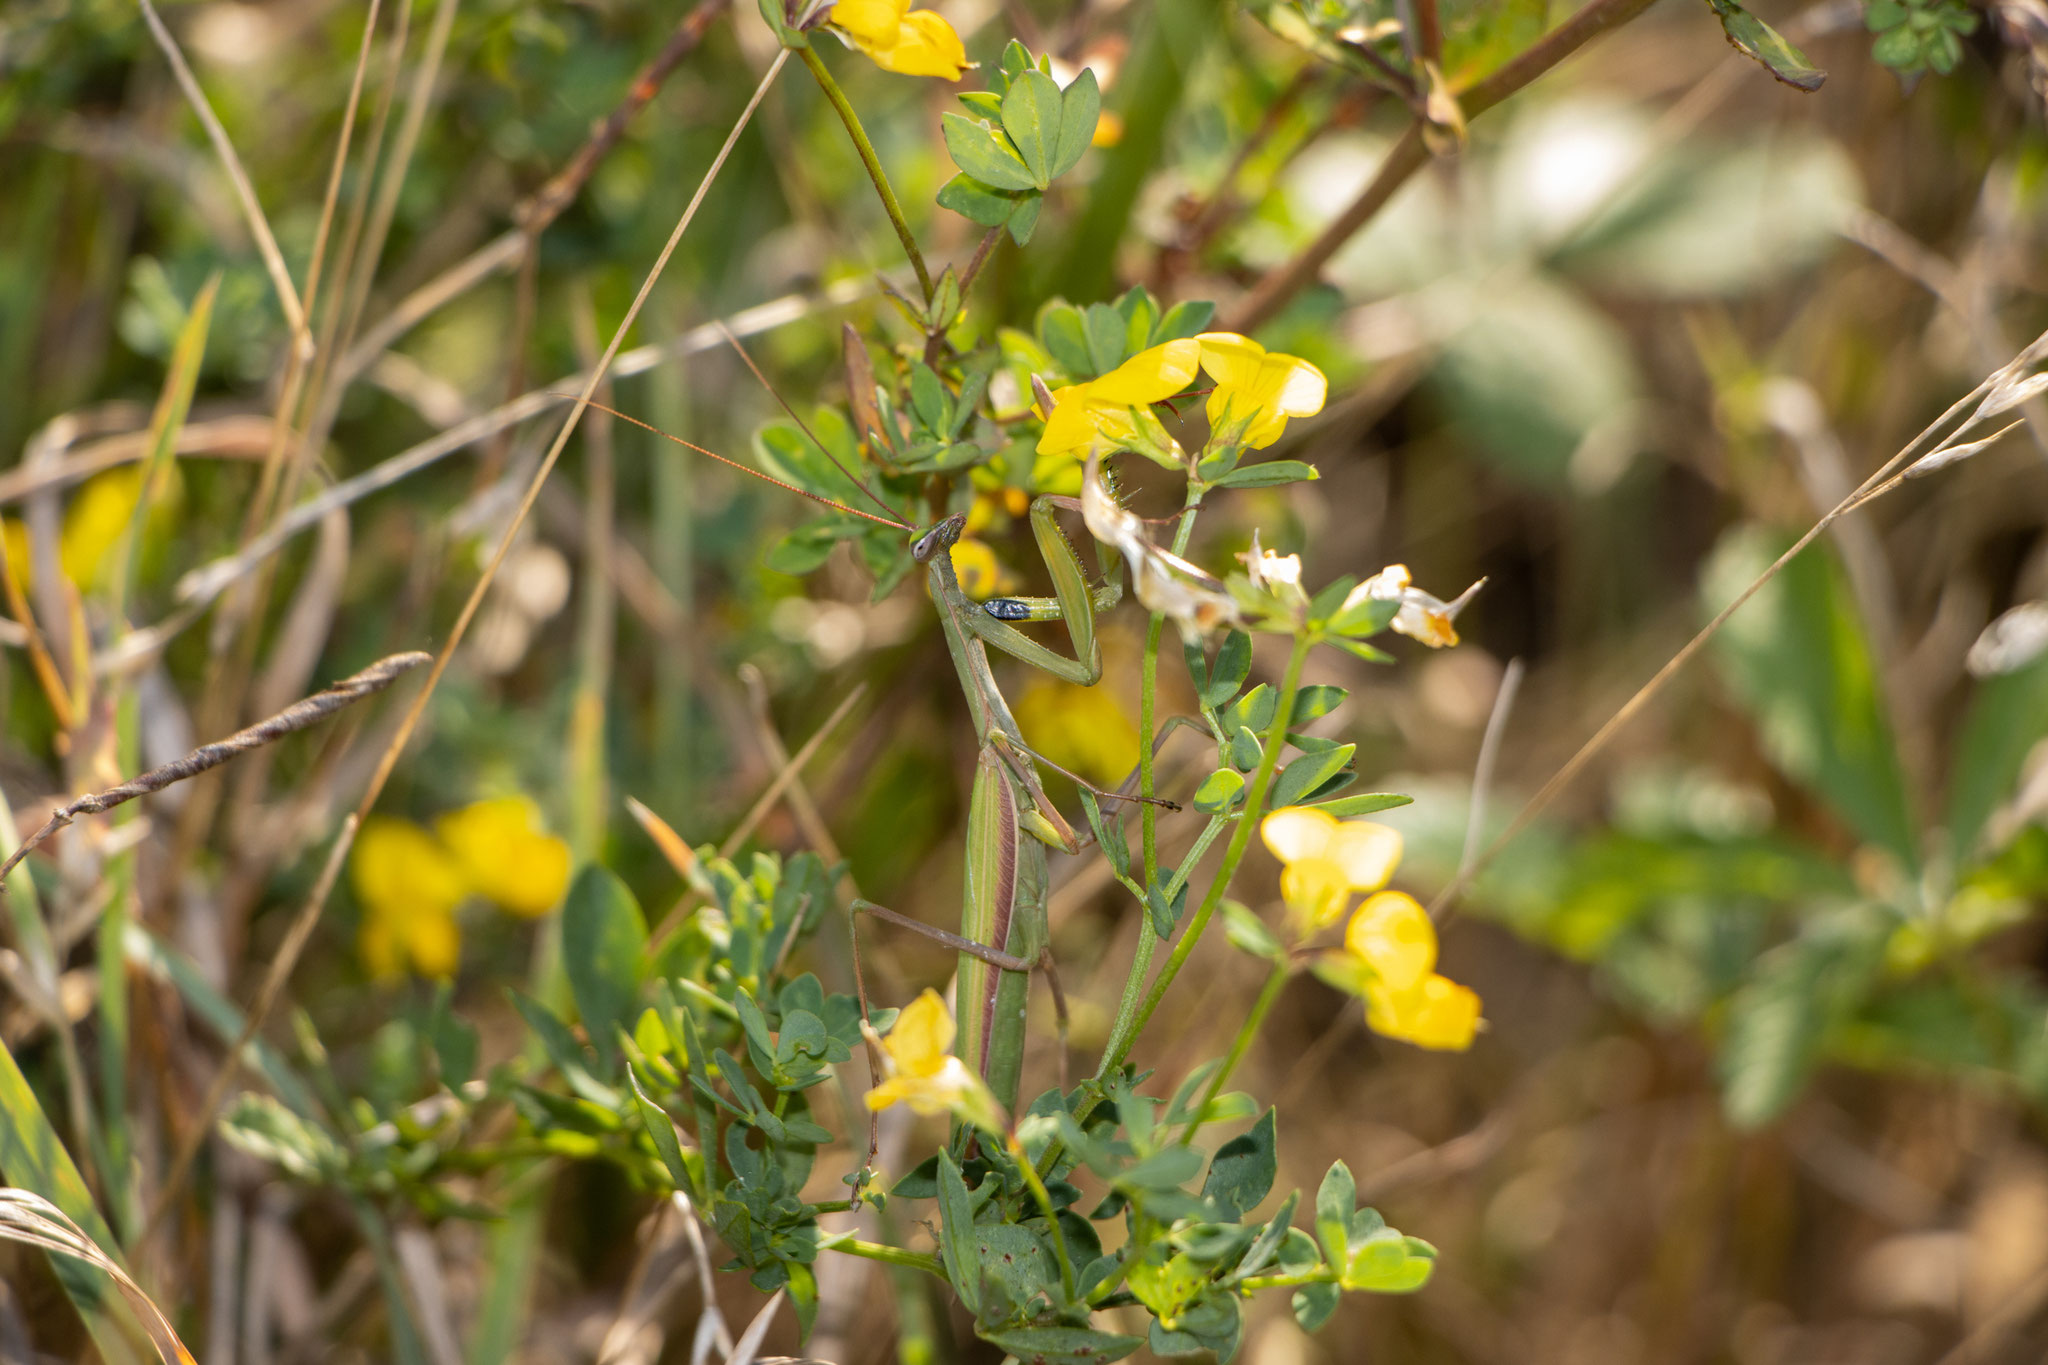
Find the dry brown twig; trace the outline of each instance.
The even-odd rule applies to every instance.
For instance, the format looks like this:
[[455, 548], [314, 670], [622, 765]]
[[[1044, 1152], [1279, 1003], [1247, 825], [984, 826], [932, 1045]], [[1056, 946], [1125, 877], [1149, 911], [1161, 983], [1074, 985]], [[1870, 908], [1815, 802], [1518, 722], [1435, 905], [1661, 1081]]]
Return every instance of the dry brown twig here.
[[405, 673], [431, 660], [429, 655], [415, 651], [393, 655], [222, 740], [203, 745], [185, 755], [105, 791], [80, 796], [51, 814], [45, 824], [0, 864], [0, 880], [53, 833], [73, 823], [79, 815], [101, 813], [139, 797], [155, 793], [314, 724], [361, 699], [381, 691]]

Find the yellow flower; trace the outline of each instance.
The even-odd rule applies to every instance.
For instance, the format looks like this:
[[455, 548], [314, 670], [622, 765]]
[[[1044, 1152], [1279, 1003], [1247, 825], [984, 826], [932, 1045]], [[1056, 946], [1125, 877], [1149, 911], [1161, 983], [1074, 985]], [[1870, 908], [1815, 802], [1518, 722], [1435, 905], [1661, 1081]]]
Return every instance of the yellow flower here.
[[929, 10], [911, 11], [910, 0], [839, 0], [831, 9], [829, 22], [881, 68], [903, 74], [958, 80], [968, 65], [963, 42], [944, 18]]
[[1377, 981], [1366, 986], [1367, 1026], [1382, 1035], [1429, 1049], [1461, 1051], [1469, 1048], [1481, 1024], [1481, 1003], [1475, 992], [1440, 975], [1430, 974], [1405, 991], [1396, 991]]
[[1099, 113], [1097, 124], [1091, 136], [1091, 145], [1098, 148], [1112, 147], [1120, 143], [1125, 127], [1125, 122], [1122, 116], [1110, 110], [1104, 109]]
[[365, 912], [359, 945], [365, 963], [376, 977], [397, 976], [409, 967], [425, 975], [446, 977], [454, 972], [460, 942], [453, 911], [470, 892], [469, 882], [458, 862], [424, 829], [408, 820], [373, 815], [361, 828], [350, 856], [351, 883]]
[[1327, 382], [1321, 370], [1303, 359], [1279, 353], [1269, 353], [1256, 342], [1235, 333], [1200, 334], [1201, 365], [1216, 383], [1207, 403], [1207, 414], [1213, 427], [1250, 420], [1241, 437], [1243, 444], [1254, 449], [1270, 446], [1281, 436], [1289, 417], [1308, 417], [1320, 411], [1327, 397]]
[[1448, 603], [1412, 585], [1410, 573], [1405, 565], [1396, 564], [1367, 579], [1351, 591], [1339, 613], [1367, 599], [1394, 601], [1400, 604], [1391, 624], [1393, 629], [1432, 648], [1455, 646], [1459, 640], [1454, 624], [1455, 618], [1485, 584], [1484, 578], [1473, 583], [1455, 599]]
[[898, 1103], [905, 1103], [917, 1114], [931, 1116], [950, 1112], [975, 1125], [994, 1131], [1002, 1128], [999, 1106], [981, 1078], [961, 1059], [950, 1052], [957, 1026], [939, 994], [928, 988], [910, 1005], [901, 1011], [887, 1039], [880, 1038], [863, 1022], [863, 1031], [882, 1051], [887, 1078], [866, 1093], [867, 1107], [877, 1111]]
[[964, 536], [974, 537], [1004, 519], [1014, 520], [1023, 517], [1029, 510], [1030, 496], [1024, 489], [1005, 485], [987, 488], [977, 488], [968, 512], [964, 530]]
[[1409, 990], [1432, 973], [1438, 949], [1434, 927], [1423, 907], [1406, 893], [1385, 891], [1368, 898], [1351, 917], [1345, 932], [1345, 951], [1370, 967], [1378, 981], [1391, 990]]
[[1009, 576], [987, 543], [977, 539], [963, 537], [955, 543], [950, 552], [955, 575], [963, 594], [974, 600], [984, 600], [1004, 589]]
[[1084, 687], [1042, 675], [1024, 689], [1015, 702], [1014, 715], [1026, 735], [1031, 736], [1035, 750], [1061, 766], [1106, 787], [1123, 781], [1138, 763], [1137, 726], [1111, 687]]
[[1386, 826], [1366, 821], [1341, 822], [1313, 807], [1287, 807], [1266, 815], [1259, 830], [1268, 848], [1284, 865], [1281, 885], [1284, 899], [1301, 933], [1329, 926], [1342, 916], [1351, 893], [1377, 890], [1387, 883], [1403, 852], [1401, 834]]
[[1140, 432], [1132, 410], [1143, 411], [1185, 389], [1199, 369], [1202, 348], [1195, 340], [1183, 339], [1148, 348], [1096, 380], [1063, 387], [1052, 392], [1053, 405], [1037, 448], [1040, 454], [1072, 453], [1078, 457], [1109, 453], [1140, 440]]
[[1383, 892], [1367, 899], [1349, 919], [1343, 950], [1325, 955], [1317, 964], [1318, 976], [1364, 1000], [1368, 1027], [1384, 1036], [1431, 1049], [1462, 1050], [1469, 1047], [1480, 1025], [1480, 1002], [1475, 992], [1434, 972], [1439, 943], [1427, 912], [1413, 898], [1398, 892]]
[[571, 854], [565, 841], [542, 832], [538, 807], [525, 796], [512, 796], [476, 802], [437, 820], [437, 835], [463, 871], [471, 888], [509, 913], [529, 918], [546, 915], [560, 904], [569, 881]]

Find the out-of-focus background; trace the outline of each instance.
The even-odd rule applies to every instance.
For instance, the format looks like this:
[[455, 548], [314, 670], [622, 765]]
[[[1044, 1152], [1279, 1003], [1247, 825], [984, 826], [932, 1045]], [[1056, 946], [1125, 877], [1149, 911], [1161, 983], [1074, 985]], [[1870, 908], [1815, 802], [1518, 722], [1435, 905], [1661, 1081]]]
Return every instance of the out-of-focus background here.
[[[1209, 299], [1330, 375], [1331, 401], [1275, 452], [1316, 465], [1320, 481], [1217, 500], [1189, 556], [1215, 569], [1251, 540], [1302, 552], [1311, 584], [1400, 562], [1442, 597], [1486, 577], [1452, 651], [1399, 644], [1392, 668], [1317, 654], [1309, 677], [1353, 689], [1323, 730], [1356, 743], [1365, 789], [1410, 793], [1399, 885], [1428, 900], [1723, 603], [2043, 326], [2048, 13], [2029, 1], [1775, 5], [1762, 14], [1829, 74], [1808, 94], [1731, 48], [1709, 5], [1663, 0], [1469, 123], [1298, 288], [1262, 295], [1360, 197], [1414, 118], [1368, 67], [1313, 50], [1315, 32], [1401, 21], [1410, 5], [1159, 0], [971, 0], [939, 6], [985, 62], [1010, 38], [1096, 72], [1119, 119], [1047, 205], [1032, 244], [992, 254], [970, 320], [1027, 329], [1044, 300]], [[2043, 988], [2048, 779], [2031, 751], [2048, 729], [2048, 410], [2034, 400], [2009, 436], [1841, 518], [1658, 694], [1453, 901], [1442, 969], [1480, 991], [1490, 1027], [1469, 1054], [1429, 1054], [1368, 1034], [1358, 1004], [1304, 975], [1285, 995], [1239, 1079], [1280, 1111], [1282, 1191], [1342, 1157], [1391, 1223], [1441, 1248], [1434, 1281], [1412, 1299], [1354, 1298], [1312, 1339], [1274, 1302], [1248, 1322], [1242, 1359], [1788, 1365], [2037, 1360], [2048, 1350], [2048, 989]], [[241, 195], [130, 0], [14, 0], [0, 11], [0, 463], [9, 556], [54, 651], [39, 662], [15, 624], [0, 655], [0, 784], [24, 834], [64, 798], [175, 755], [394, 650], [439, 647], [592, 362], [775, 49], [752, 4], [389, 0], [374, 8], [359, 0], [163, 5], [296, 281], [325, 242], [314, 361], [300, 367]], [[681, 884], [619, 803], [632, 796], [693, 842], [722, 840], [809, 737], [808, 798], [864, 894], [938, 925], [955, 918], [974, 732], [920, 586], [881, 599], [851, 555], [802, 580], [763, 567], [764, 551], [811, 508], [595, 411], [549, 481], [378, 807], [426, 824], [483, 797], [526, 796], [549, 829], [666, 910]], [[403, 709], [387, 704], [148, 803], [144, 820], [69, 831], [33, 862], [44, 946], [11, 903], [0, 1037], [82, 1165], [161, 1177], [222, 1053]], [[216, 1142], [155, 1257], [157, 1285], [206, 1362], [391, 1359], [383, 1283], [410, 1283], [435, 1362], [503, 1359], [495, 1313], [528, 1359], [594, 1359], [616, 1319], [650, 1201], [601, 1164], [561, 1167], [539, 1210], [531, 1296], [498, 1304], [484, 1270], [505, 1225], [335, 1190]], [[787, 76], [767, 94], [599, 397], [642, 420], [737, 458], [779, 409], [710, 324], [724, 318], [797, 408], [844, 401], [840, 324], [904, 331], [876, 279], [907, 280], [889, 225], [818, 90]], [[373, 1118], [426, 1092], [411, 1062], [433, 992], [409, 970], [454, 953], [454, 1003], [494, 1062], [522, 1046], [505, 988], [534, 972], [535, 923], [472, 900], [456, 948], [379, 940], [359, 885], [345, 879], [265, 1033]], [[938, 132], [953, 86], [878, 71], [820, 37], [934, 261], [965, 262], [981, 230], [931, 203], [953, 170]], [[1024, 731], [1089, 778], [1117, 781], [1134, 759], [1140, 612], [1131, 603], [1104, 618], [1108, 677], [1086, 693], [1001, 667]], [[1083, 1058], [1100, 1046], [1142, 919], [1094, 857], [1055, 861], [1052, 924]], [[96, 615], [187, 312], [214, 278], [211, 326], [175, 461], [123, 587], [133, 640]], [[1206, 942], [1136, 1054], [1169, 1081], [1227, 1046], [1264, 969]], [[75, 1358], [92, 1349], [41, 1252], [0, 1249], [0, 1359]], [[1444, 4], [1449, 87], [1469, 86], [1571, 15], [1541, 0]], [[409, 453], [418, 470], [309, 524], [259, 573], [195, 581], [281, 509]], [[849, 1364], [893, 1359], [895, 1306], [876, 1281], [842, 1297], [815, 1354]], [[881, 934], [867, 948], [888, 990], [944, 982], [949, 953]], [[268, 485], [274, 408], [301, 410], [294, 487]], [[775, 804], [751, 836], [765, 849], [815, 843], [806, 813]], [[663, 1310], [670, 1359], [689, 1352], [695, 1281]], [[1237, 894], [1270, 909], [1278, 871], [1256, 851]], [[1187, 795], [1204, 766], [1169, 749], [1161, 790]], [[1035, 566], [1019, 521], [996, 555], [1027, 582]], [[737, 1321], [759, 1300], [737, 1275], [717, 1287]], [[1161, 823], [1174, 858], [1199, 826], [1191, 814]], [[354, 142], [323, 225], [338, 130]], [[86, 710], [60, 718], [39, 667]]]

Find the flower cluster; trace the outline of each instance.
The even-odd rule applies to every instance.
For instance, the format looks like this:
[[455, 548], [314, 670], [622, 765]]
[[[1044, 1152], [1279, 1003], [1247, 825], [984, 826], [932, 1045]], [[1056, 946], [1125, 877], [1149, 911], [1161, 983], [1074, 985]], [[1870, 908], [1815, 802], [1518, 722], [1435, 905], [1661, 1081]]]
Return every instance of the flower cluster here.
[[1207, 402], [1207, 415], [1219, 435], [1249, 448], [1264, 448], [1279, 440], [1289, 418], [1311, 416], [1322, 409], [1328, 385], [1320, 369], [1297, 357], [1267, 351], [1257, 343], [1236, 333], [1214, 332], [1152, 346], [1097, 379], [1053, 389], [1038, 450], [1042, 454], [1069, 453], [1081, 458], [1131, 447], [1158, 458], [1154, 448], [1171, 445], [1149, 409], [1187, 388], [1200, 368], [1214, 383]]
[[911, 10], [910, 0], [837, 0], [830, 10], [829, 23], [882, 69], [903, 74], [958, 80], [969, 65], [962, 40], [942, 16], [931, 10]]
[[888, 1076], [867, 1092], [866, 1103], [871, 1110], [880, 1110], [901, 1102], [924, 1117], [949, 1113], [990, 1132], [1004, 1128], [999, 1105], [979, 1075], [950, 1051], [957, 1031], [954, 1020], [941, 997], [929, 988], [900, 1012], [887, 1038], [880, 1037], [863, 1021], [861, 1026], [871, 1045], [879, 1049]]
[[368, 970], [379, 979], [394, 978], [409, 970], [432, 978], [454, 975], [461, 941], [454, 911], [472, 895], [479, 896], [507, 912], [527, 919], [545, 915], [559, 905], [569, 880], [570, 854], [567, 844], [540, 829], [538, 808], [523, 796], [478, 801], [440, 818], [432, 831], [402, 817], [372, 816], [360, 829], [350, 859], [351, 882], [364, 913], [357, 947]]
[[1283, 864], [1282, 893], [1298, 932], [1306, 934], [1341, 919], [1352, 893], [1375, 891], [1353, 912], [1346, 927], [1343, 948], [1321, 955], [1315, 969], [1327, 982], [1364, 1000], [1368, 1026], [1382, 1035], [1431, 1049], [1462, 1050], [1469, 1047], [1480, 1025], [1480, 1002], [1475, 992], [1435, 972], [1438, 946], [1434, 927], [1423, 907], [1405, 893], [1382, 890], [1398, 863], [1403, 845], [1398, 831], [1367, 821], [1341, 822], [1311, 807], [1289, 807], [1268, 814], [1259, 828], [1265, 844]]

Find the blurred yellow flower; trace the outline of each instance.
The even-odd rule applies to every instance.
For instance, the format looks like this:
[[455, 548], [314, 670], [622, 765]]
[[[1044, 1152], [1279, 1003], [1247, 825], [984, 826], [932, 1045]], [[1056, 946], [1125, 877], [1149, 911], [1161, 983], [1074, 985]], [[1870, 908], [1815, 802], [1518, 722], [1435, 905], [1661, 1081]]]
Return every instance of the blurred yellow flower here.
[[453, 912], [469, 893], [470, 885], [461, 866], [432, 835], [413, 821], [374, 815], [363, 823], [350, 856], [351, 883], [364, 911], [358, 947], [371, 974], [383, 979], [400, 975], [409, 968], [424, 975], [442, 977], [454, 974], [459, 948], [459, 933]]
[[1105, 109], [1099, 113], [1097, 124], [1091, 137], [1091, 145], [1098, 148], [1112, 147], [1121, 141], [1125, 127], [1125, 122], [1121, 115], [1113, 111]]
[[60, 544], [60, 561], [65, 575], [84, 593], [98, 586], [107, 569], [112, 550], [131, 523], [139, 498], [143, 472], [139, 465], [108, 471], [86, 482], [73, 497], [66, 512]]
[[831, 9], [829, 22], [881, 68], [898, 73], [958, 80], [968, 65], [963, 42], [944, 18], [929, 10], [911, 11], [910, 0], [839, 0]]
[[956, 578], [963, 593], [973, 600], [983, 600], [1004, 589], [1009, 576], [987, 543], [974, 538], [962, 538], [955, 543], [950, 552]]
[[1395, 991], [1377, 982], [1366, 985], [1367, 1026], [1382, 1035], [1429, 1049], [1461, 1051], [1469, 1048], [1481, 1024], [1481, 1003], [1475, 991], [1434, 973], [1404, 991]]
[[1140, 434], [1132, 413], [1176, 395], [1192, 381], [1200, 365], [1201, 347], [1194, 339], [1183, 339], [1146, 349], [1098, 379], [1052, 390], [1052, 410], [1045, 414], [1045, 429], [1036, 449], [1042, 454], [1107, 454], [1139, 440]]
[[1324, 407], [1328, 383], [1319, 368], [1295, 356], [1267, 352], [1261, 345], [1238, 334], [1221, 332], [1200, 334], [1201, 366], [1216, 383], [1206, 405], [1212, 428], [1250, 420], [1241, 437], [1243, 444], [1254, 449], [1269, 446], [1281, 436], [1289, 418], [1312, 416]]
[[1399, 602], [1399, 607], [1392, 621], [1392, 629], [1432, 648], [1455, 646], [1459, 640], [1454, 624], [1455, 618], [1485, 584], [1484, 578], [1473, 583], [1455, 599], [1448, 603], [1412, 585], [1410, 573], [1405, 565], [1396, 564], [1387, 567], [1358, 585], [1347, 597], [1339, 613], [1367, 599]]
[[1105, 787], [1122, 782], [1138, 763], [1137, 725], [1110, 687], [1084, 687], [1041, 675], [1034, 679], [1018, 697], [1014, 707], [1015, 717], [1037, 752], [1061, 766]]
[[983, 1081], [964, 1061], [950, 1052], [957, 1028], [941, 997], [929, 988], [900, 1013], [886, 1040], [879, 1037], [863, 1022], [862, 1027], [871, 1042], [881, 1049], [887, 1078], [867, 1092], [866, 1103], [871, 1110], [880, 1110], [901, 1102], [925, 1117], [951, 1112], [967, 1122], [995, 1132], [1002, 1127], [999, 1106]]
[[1402, 892], [1383, 892], [1366, 900], [1348, 921], [1343, 949], [1323, 955], [1316, 965], [1317, 974], [1331, 984], [1364, 1000], [1368, 1027], [1381, 1035], [1434, 1050], [1462, 1050], [1469, 1047], [1480, 1025], [1480, 1000], [1473, 991], [1434, 972], [1439, 942], [1425, 908]]
[[1287, 807], [1266, 815], [1259, 830], [1269, 850], [1283, 863], [1282, 892], [1298, 931], [1305, 934], [1332, 924], [1343, 915], [1351, 893], [1377, 890], [1386, 885], [1399, 861], [1403, 847], [1400, 834], [1389, 827], [1366, 821], [1341, 822], [1314, 807]]
[[1408, 990], [1431, 974], [1436, 961], [1437, 940], [1432, 922], [1420, 904], [1403, 892], [1385, 891], [1368, 898], [1351, 917], [1345, 932], [1345, 951], [1370, 967], [1380, 983], [1394, 991]]
[[482, 800], [439, 818], [435, 830], [468, 879], [471, 889], [510, 913], [531, 919], [547, 914], [561, 902], [569, 880], [571, 857], [567, 843], [542, 831], [538, 807], [524, 795]]

